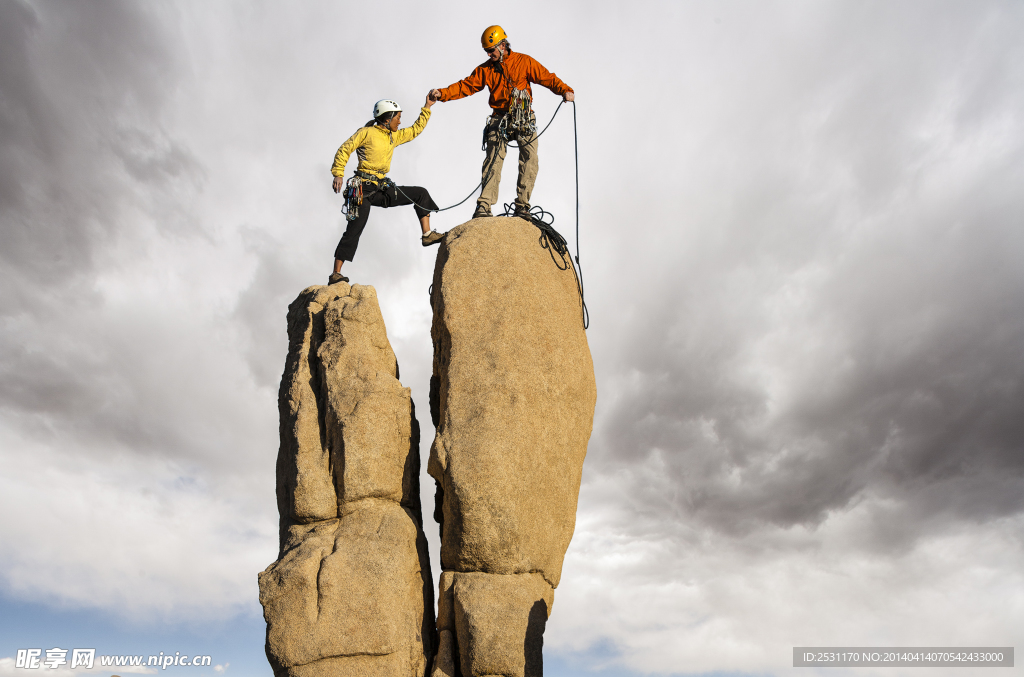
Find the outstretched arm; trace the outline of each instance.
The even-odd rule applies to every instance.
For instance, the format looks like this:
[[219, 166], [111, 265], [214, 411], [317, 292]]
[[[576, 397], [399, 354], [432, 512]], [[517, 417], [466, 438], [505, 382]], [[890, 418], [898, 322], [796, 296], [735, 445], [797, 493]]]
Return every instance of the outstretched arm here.
[[481, 65], [476, 68], [468, 77], [442, 89], [435, 89], [431, 90], [430, 94], [435, 100], [444, 101], [448, 101], [463, 98], [479, 92], [486, 86], [485, 73], [485, 65]]
[[430, 107], [435, 103], [428, 100], [420, 112], [419, 116], [412, 126], [401, 129], [394, 133], [395, 146], [409, 142], [421, 133], [426, 126], [431, 114]]

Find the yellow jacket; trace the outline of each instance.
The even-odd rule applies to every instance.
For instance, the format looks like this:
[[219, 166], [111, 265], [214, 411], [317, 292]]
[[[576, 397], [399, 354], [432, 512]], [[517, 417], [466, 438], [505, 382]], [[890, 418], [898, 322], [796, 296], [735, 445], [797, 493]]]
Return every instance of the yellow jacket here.
[[370, 173], [382, 178], [389, 172], [391, 160], [395, 147], [410, 141], [422, 132], [430, 118], [430, 109], [423, 107], [418, 118], [412, 126], [400, 129], [393, 133], [377, 125], [362, 127], [345, 142], [337, 151], [331, 173], [337, 177], [343, 177], [346, 164], [352, 152], [356, 151], [359, 160], [357, 170]]

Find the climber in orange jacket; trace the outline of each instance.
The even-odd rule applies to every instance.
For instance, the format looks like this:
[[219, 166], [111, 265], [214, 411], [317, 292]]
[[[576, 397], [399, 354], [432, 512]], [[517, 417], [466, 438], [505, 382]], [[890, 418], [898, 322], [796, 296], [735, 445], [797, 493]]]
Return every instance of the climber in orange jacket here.
[[475, 69], [468, 77], [445, 88], [431, 90], [430, 99], [443, 102], [463, 98], [481, 91], [485, 86], [489, 89], [492, 114], [485, 127], [486, 153], [482, 173], [482, 189], [473, 218], [491, 216], [491, 206], [497, 201], [500, 176], [507, 149], [507, 139], [515, 139], [519, 147], [519, 166], [515, 215], [529, 218], [530, 199], [538, 171], [538, 145], [535, 114], [532, 109], [532, 94], [531, 83], [542, 85], [569, 102], [574, 100], [574, 90], [530, 56], [512, 51], [505, 33], [499, 25], [486, 28], [481, 40], [489, 59]]

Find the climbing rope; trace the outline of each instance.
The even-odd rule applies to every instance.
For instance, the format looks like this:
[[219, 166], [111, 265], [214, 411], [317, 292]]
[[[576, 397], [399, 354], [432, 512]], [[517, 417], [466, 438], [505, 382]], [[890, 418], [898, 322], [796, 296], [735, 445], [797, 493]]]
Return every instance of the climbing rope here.
[[589, 329], [589, 312], [586, 306], [584, 296], [584, 289], [582, 267], [580, 260], [579, 215], [579, 175], [578, 152], [578, 140], [576, 114], [575, 102], [573, 102], [574, 148], [575, 170], [576, 206], [576, 248], [574, 274], [578, 271], [577, 279], [584, 315], [584, 329]]

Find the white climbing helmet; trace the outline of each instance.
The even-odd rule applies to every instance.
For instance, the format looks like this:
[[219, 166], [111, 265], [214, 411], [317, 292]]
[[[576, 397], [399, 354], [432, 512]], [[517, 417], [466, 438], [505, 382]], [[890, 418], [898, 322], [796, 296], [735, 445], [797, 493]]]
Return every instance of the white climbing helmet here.
[[393, 112], [401, 112], [402, 110], [401, 106], [396, 102], [392, 100], [385, 100], [387, 99], [376, 102], [373, 113], [373, 118], [375, 119], [386, 113]]

